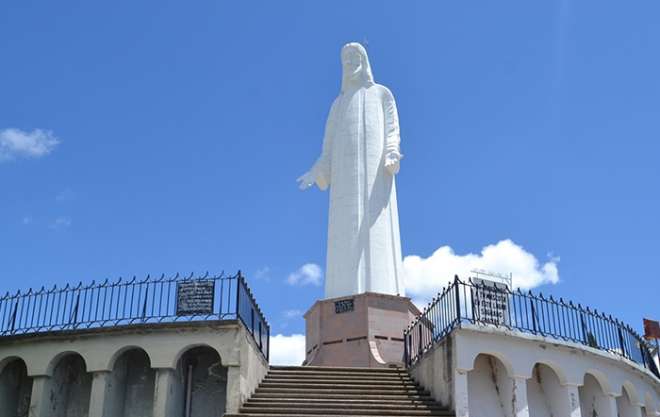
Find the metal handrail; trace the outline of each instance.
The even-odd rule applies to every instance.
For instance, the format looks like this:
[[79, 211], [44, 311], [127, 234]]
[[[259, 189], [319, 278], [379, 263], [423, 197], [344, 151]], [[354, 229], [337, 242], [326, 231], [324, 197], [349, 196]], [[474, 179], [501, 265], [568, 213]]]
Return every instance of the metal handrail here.
[[267, 361], [269, 360], [270, 340], [270, 327], [256, 301], [244, 278], [239, 271], [238, 276], [238, 284], [236, 300], [236, 308], [237, 316], [252, 335], [259, 348], [265, 356]]
[[505, 328], [581, 344], [626, 358], [646, 368], [660, 379], [660, 373], [651, 355], [649, 346], [645, 340], [628, 325], [608, 315], [561, 298], [557, 299], [551, 296], [547, 298], [542, 294], [536, 295], [530, 291], [512, 290], [506, 287], [486, 285], [482, 282], [462, 281], [456, 276], [428, 305], [424, 310], [404, 331], [405, 362], [410, 366], [415, 363], [436, 344], [442, 341], [456, 328], [466, 323]]
[[[196, 277], [192, 274], [183, 278], [178, 274], [172, 277], [149, 277], [139, 280], [135, 277], [127, 280], [120, 278], [114, 282], [107, 280], [98, 283], [94, 281], [86, 285], [81, 282], [76, 285], [67, 284], [63, 287], [54, 286], [50, 288], [30, 289], [26, 292], [7, 293], [0, 297], [0, 339], [10, 336], [131, 325], [191, 321], [240, 319], [253, 337], [264, 356], [268, 359], [270, 327], [240, 271], [234, 275], [205, 275]], [[209, 311], [190, 313], [177, 311], [177, 286], [183, 283], [212, 282], [214, 290]], [[258, 328], [250, 328], [244, 318], [247, 313], [257, 316]]]

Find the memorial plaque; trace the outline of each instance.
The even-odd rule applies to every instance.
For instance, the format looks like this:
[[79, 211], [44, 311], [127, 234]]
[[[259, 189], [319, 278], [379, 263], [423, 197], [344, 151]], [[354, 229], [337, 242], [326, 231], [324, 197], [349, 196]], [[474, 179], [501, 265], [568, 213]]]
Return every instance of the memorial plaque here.
[[645, 338], [649, 340], [656, 339], [660, 339], [660, 322], [648, 319], [643, 319], [644, 328], [645, 332]]
[[476, 320], [484, 323], [488, 323], [498, 325], [506, 324], [508, 317], [508, 286], [503, 283], [477, 278], [472, 278], [472, 282], [476, 285], [472, 288], [473, 296], [473, 309]]
[[354, 300], [352, 299], [346, 299], [344, 300], [340, 300], [335, 302], [335, 310], [336, 314], [339, 314], [354, 311]]
[[198, 314], [212, 314], [213, 312], [215, 285], [215, 280], [199, 280], [195, 281], [185, 281], [177, 283], [177, 316], [193, 315]]

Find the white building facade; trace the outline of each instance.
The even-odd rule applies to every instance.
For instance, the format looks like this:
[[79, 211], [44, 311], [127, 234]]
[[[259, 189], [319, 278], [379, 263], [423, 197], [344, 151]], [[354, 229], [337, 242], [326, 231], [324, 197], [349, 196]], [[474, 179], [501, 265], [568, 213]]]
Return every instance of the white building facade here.
[[406, 332], [407, 355], [411, 374], [440, 402], [454, 409], [457, 417], [636, 417], [660, 416], [660, 375], [646, 343], [628, 327], [610, 317], [571, 303], [500, 289], [489, 288], [469, 282], [456, 281], [444, 290]]
[[20, 293], [0, 297], [0, 417], [215, 417], [238, 412], [240, 406], [254, 391], [268, 370], [269, 327], [240, 273], [234, 276], [191, 278], [166, 278], [110, 282]]

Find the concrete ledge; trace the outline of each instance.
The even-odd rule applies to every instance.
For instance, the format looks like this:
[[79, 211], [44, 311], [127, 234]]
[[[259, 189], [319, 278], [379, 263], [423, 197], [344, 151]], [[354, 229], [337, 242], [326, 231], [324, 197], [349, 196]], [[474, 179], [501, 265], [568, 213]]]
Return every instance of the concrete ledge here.
[[634, 371], [638, 372], [643, 376], [649, 378], [654, 381], [660, 386], [660, 378], [657, 377], [644, 367], [622, 356], [618, 355], [599, 349], [588, 346], [583, 344], [551, 337], [518, 331], [505, 328], [487, 325], [477, 325], [464, 323], [455, 331], [459, 334], [462, 332], [474, 332], [484, 334], [489, 334], [515, 338], [534, 343], [538, 343], [544, 346], [550, 346], [554, 348], [565, 348], [575, 352], [582, 351], [612, 362], [617, 365], [631, 367]]
[[[122, 407], [130, 408], [132, 415], [143, 415], [166, 416], [183, 407], [184, 395], [193, 395], [193, 415], [215, 415], [222, 412], [237, 412], [240, 406], [253, 392], [268, 370], [268, 364], [248, 329], [238, 320], [201, 320], [164, 323], [142, 323], [129, 325], [16, 335], [0, 338], [0, 403], [8, 403], [8, 399], [20, 396], [22, 402], [26, 398], [37, 417], [50, 417], [53, 407], [69, 407], [69, 401], [74, 401], [73, 407], [84, 411], [91, 417], [113, 417], [125, 414]], [[210, 385], [221, 397], [211, 402], [206, 391], [196, 388]], [[131, 400], [127, 395], [138, 391], [140, 401]], [[5, 411], [0, 404], [0, 416]]]
[[[621, 356], [578, 343], [487, 325], [476, 325], [463, 323], [461, 327], [454, 330], [444, 339], [425, 352], [417, 363], [410, 368], [411, 374], [443, 404], [452, 407], [458, 416], [495, 416], [524, 413], [531, 407], [536, 415], [568, 415], [573, 416], [598, 414], [604, 416], [637, 416], [643, 409], [647, 416], [660, 416], [660, 380], [644, 367]], [[512, 410], [499, 408], [501, 404], [511, 405]]]
[[226, 327], [235, 327], [240, 321], [236, 319], [231, 319], [227, 320], [206, 320], [180, 321], [163, 323], [153, 322], [128, 324], [122, 325], [103, 327], [95, 327], [59, 330], [16, 334], [12, 335], [0, 336], [0, 348], [6, 343], [10, 343], [14, 341], [23, 341], [33, 339], [37, 339], [41, 341], [53, 338], [69, 338], [73, 336], [78, 336], [106, 334], [110, 335], [114, 334], [129, 333], [151, 332], [155, 330], [170, 329], [213, 327], [220, 329]]

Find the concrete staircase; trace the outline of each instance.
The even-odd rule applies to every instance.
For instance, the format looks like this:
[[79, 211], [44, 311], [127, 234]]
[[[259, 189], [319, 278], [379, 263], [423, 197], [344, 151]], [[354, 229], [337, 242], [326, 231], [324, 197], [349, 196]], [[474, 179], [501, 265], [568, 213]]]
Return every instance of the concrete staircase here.
[[349, 368], [329, 367], [293, 367], [271, 366], [269, 372], [254, 394], [242, 407], [239, 414], [226, 414], [225, 417], [281, 417], [285, 416], [306, 417], [341, 416], [454, 416], [454, 413], [439, 405], [411, 378], [406, 370], [398, 369]]

